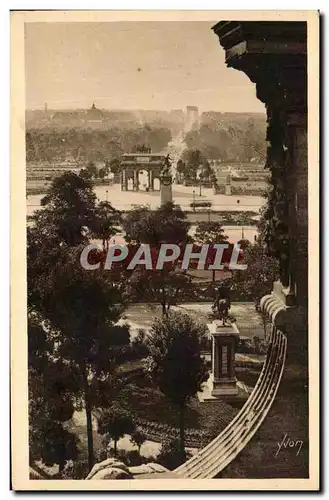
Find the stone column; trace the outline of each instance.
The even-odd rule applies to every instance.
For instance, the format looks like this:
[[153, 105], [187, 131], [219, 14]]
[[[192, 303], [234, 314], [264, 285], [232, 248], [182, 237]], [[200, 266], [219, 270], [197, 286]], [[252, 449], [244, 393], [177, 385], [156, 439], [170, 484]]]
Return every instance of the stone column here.
[[121, 190], [127, 191], [127, 185], [126, 170], [127, 169], [123, 168], [121, 174]]
[[267, 242], [269, 251], [279, 259], [280, 267], [280, 281], [274, 283], [272, 295], [263, 298], [261, 304], [263, 310], [277, 327], [288, 333], [291, 324], [305, 330], [307, 324], [305, 320], [307, 309], [307, 138], [307, 22], [249, 22], [221, 21], [213, 27], [225, 52], [227, 66], [243, 71], [255, 85], [257, 97], [265, 104], [267, 112], [267, 141], [268, 145], [266, 167], [270, 170], [272, 189], [269, 196], [269, 207], [265, 216], [267, 225]]
[[308, 182], [307, 159], [308, 146], [307, 141], [307, 117], [303, 112], [297, 113], [289, 113], [287, 128], [290, 141], [290, 148], [291, 152], [289, 184], [292, 188], [289, 203], [290, 201], [291, 239], [290, 237], [291, 247], [290, 280], [289, 287], [294, 295], [297, 306], [307, 303], [308, 287]]
[[149, 191], [153, 191], [154, 190], [153, 179], [153, 173], [151, 169], [149, 169], [148, 172], [148, 179]]
[[133, 190], [135, 191], [139, 191], [139, 183], [138, 174], [138, 170], [134, 169], [133, 174]]
[[161, 205], [163, 205], [169, 202], [171, 203], [172, 201], [172, 176], [170, 175], [165, 175], [160, 177], [160, 181], [161, 201]]

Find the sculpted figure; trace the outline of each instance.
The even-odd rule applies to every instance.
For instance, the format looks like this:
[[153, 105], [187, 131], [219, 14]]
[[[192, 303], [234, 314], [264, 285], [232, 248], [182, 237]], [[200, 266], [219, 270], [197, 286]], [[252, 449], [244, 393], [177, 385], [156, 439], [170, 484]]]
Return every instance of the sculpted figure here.
[[223, 327], [230, 323], [228, 319], [229, 315], [229, 310], [231, 306], [230, 295], [230, 289], [225, 286], [221, 286], [216, 289], [216, 294], [213, 306], [212, 307], [213, 313], [217, 319], [222, 320]]
[[169, 154], [165, 157], [161, 172], [161, 175], [165, 176], [169, 176], [171, 173], [171, 163]]

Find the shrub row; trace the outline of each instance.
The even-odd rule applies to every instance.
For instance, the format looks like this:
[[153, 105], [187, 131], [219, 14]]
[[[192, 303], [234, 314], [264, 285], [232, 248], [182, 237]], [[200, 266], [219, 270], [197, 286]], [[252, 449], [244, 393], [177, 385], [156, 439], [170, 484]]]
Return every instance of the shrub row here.
[[255, 188], [242, 187], [236, 186], [232, 186], [231, 189], [231, 194], [234, 195], [256, 196], [262, 196], [266, 193], [265, 192], [263, 187]]
[[[138, 418], [136, 421], [136, 424], [141, 431], [146, 435], [149, 440], [157, 442], [167, 442], [179, 437], [179, 429], [171, 426], [165, 423], [153, 421], [149, 421], [145, 419]], [[185, 429], [185, 438], [186, 446], [193, 447], [200, 447], [203, 442], [205, 438], [205, 432], [201, 430], [195, 429]]]

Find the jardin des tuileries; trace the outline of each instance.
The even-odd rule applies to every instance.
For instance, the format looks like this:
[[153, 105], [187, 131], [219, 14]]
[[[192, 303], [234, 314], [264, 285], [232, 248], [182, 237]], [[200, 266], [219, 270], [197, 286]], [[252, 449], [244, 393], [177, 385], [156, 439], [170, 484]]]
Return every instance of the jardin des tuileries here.
[[[29, 460], [30, 480], [100, 479], [309, 479], [308, 210], [308, 138], [307, 21], [227, 21], [145, 22], [59, 23], [25, 23], [27, 108], [25, 115], [26, 168]], [[35, 75], [41, 75], [46, 90], [41, 91]]]

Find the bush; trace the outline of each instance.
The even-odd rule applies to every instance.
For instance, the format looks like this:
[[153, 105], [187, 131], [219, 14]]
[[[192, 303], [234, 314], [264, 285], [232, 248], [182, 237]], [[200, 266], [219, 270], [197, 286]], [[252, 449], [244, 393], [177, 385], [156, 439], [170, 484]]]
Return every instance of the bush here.
[[117, 458], [129, 467], [132, 466], [138, 466], [144, 463], [145, 461], [140, 455], [137, 450], [129, 450], [131, 451], [123, 450], [119, 450], [117, 453]]
[[267, 353], [268, 346], [267, 342], [263, 341], [260, 340], [259, 337], [255, 336], [252, 339], [244, 337], [240, 337], [237, 347], [237, 352], [239, 353], [250, 354], [257, 354], [261, 355]]
[[136, 337], [133, 340], [131, 344], [133, 358], [138, 359], [140, 359], [148, 356], [149, 352], [149, 350], [146, 344], [146, 331], [143, 329], [138, 329]]
[[85, 479], [89, 472], [88, 464], [87, 461], [79, 460], [75, 460], [77, 461], [69, 461], [62, 472], [61, 477], [63, 479]]
[[180, 448], [180, 443], [179, 439], [174, 439], [169, 442], [162, 444], [160, 453], [157, 458], [157, 462], [165, 467], [170, 470], [174, 470], [175, 469], [186, 461], [187, 457], [186, 452], [182, 455]]
[[210, 352], [212, 347], [212, 341], [210, 337], [204, 336], [201, 341], [201, 351]]

